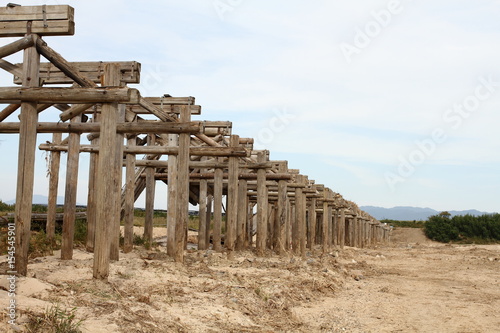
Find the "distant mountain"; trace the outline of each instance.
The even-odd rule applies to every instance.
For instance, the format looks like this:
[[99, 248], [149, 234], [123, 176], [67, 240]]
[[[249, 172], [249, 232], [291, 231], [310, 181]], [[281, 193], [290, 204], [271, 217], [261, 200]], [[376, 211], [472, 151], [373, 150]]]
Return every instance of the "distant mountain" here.
[[[33, 204], [43, 204], [47, 205], [48, 203], [48, 197], [43, 195], [39, 195], [35, 194], [34, 196], [33, 194]], [[57, 199], [57, 204], [59, 205], [63, 205], [64, 203], [64, 197], [60, 196], [58, 196]], [[15, 203], [15, 199], [11, 199], [13, 200], [6, 201], [5, 203], [10, 205]]]
[[[386, 219], [411, 221], [416, 220], [425, 220], [429, 217], [440, 213], [441, 212], [430, 208], [425, 208], [405, 206], [399, 206], [391, 208], [387, 208], [371, 206], [360, 206], [360, 209], [368, 213], [374, 217], [379, 220]], [[459, 215], [464, 215], [468, 214], [477, 216], [478, 215], [488, 214], [487, 212], [483, 212], [472, 209], [474, 210], [454, 211], [448, 211], [452, 216]]]

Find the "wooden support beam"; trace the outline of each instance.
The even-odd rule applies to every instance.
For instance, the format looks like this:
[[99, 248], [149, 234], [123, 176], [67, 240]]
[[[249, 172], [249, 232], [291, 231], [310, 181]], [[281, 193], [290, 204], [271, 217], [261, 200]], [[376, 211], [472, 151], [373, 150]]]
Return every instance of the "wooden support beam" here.
[[[113, 219], [115, 215], [114, 209], [109, 207], [109, 201], [114, 205], [114, 197], [120, 195], [117, 191], [114, 177], [109, 177], [110, 173], [117, 172], [115, 165], [116, 153], [116, 126], [118, 119], [118, 104], [114, 103], [106, 103], [103, 107], [103, 111], [101, 115], [100, 148], [97, 174], [96, 203], [96, 227], [94, 253], [94, 258], [93, 277], [97, 279], [107, 279], [109, 272], [110, 250], [110, 238], [113, 234], [110, 228], [114, 226]], [[104, 84], [109, 85], [117, 85], [118, 67], [111, 64], [105, 66]]]
[[[21, 126], [19, 136], [18, 168], [17, 181], [15, 213], [16, 237], [15, 268], [18, 274], [25, 276], [27, 275], [28, 256], [28, 251], [30, 240], [30, 232], [34, 174], [36, 142], [37, 135], [36, 130], [36, 126], [38, 119], [37, 107], [36, 103], [30, 102], [23, 102], [21, 105], [21, 111], [20, 118]], [[25, 79], [23, 83], [23, 87], [28, 88], [37, 87], [39, 83], [38, 77], [40, 57], [35, 47], [33, 46], [25, 49], [23, 59], [23, 71]]]
[[199, 186], [199, 221], [198, 244], [198, 250], [205, 250], [208, 248], [208, 244], [206, 241], [207, 237], [207, 233], [209, 232], [207, 221], [207, 206], [208, 184], [206, 179], [200, 181]]
[[[60, 152], [50, 152], [49, 187], [48, 202], [47, 213], [46, 232], [47, 238], [52, 246], [54, 241], [55, 233], [56, 217], [57, 199], [59, 178], [60, 162]], [[60, 143], [62, 139], [62, 133], [54, 133], [52, 137], [52, 142], [56, 143]]]
[[[238, 164], [238, 157], [229, 157], [228, 180], [228, 188], [227, 197], [228, 201], [226, 219], [227, 225], [225, 245], [230, 257], [235, 248], [238, 210], [238, 175], [239, 171]], [[232, 135], [230, 139], [230, 147], [237, 149], [239, 145], [239, 135]]]
[[[187, 133], [181, 133], [179, 136], [179, 150], [177, 159], [178, 177], [178, 190], [177, 213], [177, 220], [175, 233], [176, 251], [174, 258], [175, 262], [184, 262], [184, 251], [186, 248], [187, 234], [187, 230], [189, 215], [189, 171], [190, 149], [190, 135]], [[189, 122], [191, 117], [190, 111], [188, 107], [184, 106], [181, 112], [179, 120], [182, 122]]]
[[215, 169], [214, 185], [213, 199], [214, 197], [214, 214], [213, 237], [213, 251], [221, 251], [221, 238], [222, 216], [222, 203], [223, 187], [222, 178], [223, 172], [221, 168]]
[[[34, 45], [34, 39], [32, 34], [25, 36], [22, 38], [9, 44], [0, 47], [0, 58], [3, 58], [8, 56], [25, 49]], [[20, 68], [22, 72], [22, 63], [20, 67]], [[18, 83], [22, 84], [22, 80]], [[0, 27], [2, 24], [2, 22], [0, 22]], [[2, 9], [4, 8], [0, 8], [0, 12]], [[1, 31], [0, 34], [1, 36]]]
[[[87, 229], [86, 250], [90, 252], [94, 251], [95, 238], [96, 222], [97, 215], [96, 211], [97, 207], [97, 194], [96, 190], [97, 184], [96, 184], [98, 176], [97, 173], [99, 162], [99, 155], [96, 151], [90, 154], [89, 161], [89, 179], [88, 186], [87, 215]], [[99, 144], [99, 139], [98, 137], [91, 140], [91, 144], [98, 146]], [[97, 115], [99, 118], [95, 117], [93, 119], [94, 122], [97, 122], [100, 117], [100, 115]]]
[[[286, 224], [288, 220], [287, 215], [288, 212], [287, 207], [287, 181], [284, 179], [280, 179], [278, 183], [278, 196], [276, 217], [275, 234], [276, 235], [274, 247], [278, 254], [282, 254], [289, 249], [286, 245], [286, 232], [287, 228]], [[279, 172], [283, 174], [288, 170], [287, 161], [279, 164]]]
[[[2, 122], [4, 120], [22, 106], [20, 105], [22, 104], [10, 104], [1, 111], [0, 112], [0, 122]], [[19, 129], [17, 129], [15, 133], [19, 133]], [[0, 124], [0, 125], [4, 125], [2, 124]], [[1, 129], [0, 132], [2, 132]]]
[[[117, 132], [115, 135], [115, 144], [116, 144], [113, 168], [114, 172], [110, 175], [114, 178], [115, 190], [116, 192], [113, 198], [113, 202], [112, 209], [114, 209], [114, 215], [111, 221], [110, 248], [110, 260], [115, 261], [119, 261], [120, 235], [121, 212], [122, 206], [121, 200], [122, 180], [122, 163], [123, 157], [124, 135]], [[125, 104], [118, 104], [117, 115], [117, 125], [122, 124], [125, 120]], [[113, 81], [118, 83], [119, 77], [119, 71], [116, 69], [120, 67], [113, 64], [114, 70], [113, 74], [114, 76]]]
[[[168, 168], [168, 183], [167, 212], [168, 210], [167, 219], [167, 254], [172, 257], [174, 257], [176, 253], [176, 227], [178, 210], [177, 212], [178, 188], [178, 180], [177, 155], [169, 155], [167, 164]], [[173, 148], [179, 145], [178, 134], [168, 134], [168, 147]], [[140, 164], [137, 162], [136, 166]]]
[[[256, 247], [258, 255], [263, 255], [265, 251], [267, 239], [268, 208], [268, 200], [266, 182], [266, 173], [265, 169], [258, 169], [257, 174], [257, 217], [257, 234]], [[267, 158], [267, 154], [264, 152], [259, 152], [257, 156], [257, 162], [266, 162]]]
[[[133, 240], [134, 210], [134, 206], [135, 170], [135, 166], [136, 156], [133, 154], [128, 154], [126, 157], [126, 180], [124, 212], [124, 245], [123, 249], [124, 253], [129, 253], [133, 248]], [[127, 146], [135, 146], [136, 142], [136, 136], [130, 136], [127, 140]]]
[[309, 202], [308, 213], [308, 239], [307, 237], [308, 243], [308, 247], [312, 252], [314, 249], [314, 247], [316, 243], [315, 240], [316, 231], [317, 217], [316, 209], [317, 199], [315, 198], [311, 198]]
[[[153, 226], [154, 208], [155, 186], [154, 168], [148, 167], [146, 169], [146, 206], [144, 232], [144, 238], [146, 242], [148, 247], [151, 247], [153, 238]], [[148, 145], [154, 145], [154, 138], [152, 135], [148, 135]]]
[[246, 232], [246, 228], [248, 221], [248, 212], [247, 214], [248, 207], [248, 198], [246, 194], [247, 190], [247, 182], [244, 178], [240, 178], [238, 184], [238, 201], [237, 205], [238, 209], [237, 218], [237, 227], [236, 234], [237, 232], [236, 246], [236, 250], [242, 250], [245, 246]]
[[[69, 135], [67, 161], [66, 166], [66, 175], [64, 208], [63, 229], [61, 249], [61, 260], [71, 260], [73, 256], [73, 245], [75, 225], [76, 207], [76, 199], [78, 182], [79, 160], [80, 135], [76, 133], [70, 133]], [[81, 122], [81, 116], [77, 116], [70, 121], [73, 123], [77, 123]]]
[[140, 98], [139, 90], [126, 87], [106, 86], [107, 87], [87, 88], [44, 88], [46, 87], [35, 88], [0, 87], [0, 102], [7, 103], [19, 103], [23, 101], [29, 102], [46, 103], [68, 103], [72, 104], [107, 103], [115, 102], [126, 103], [137, 103]]

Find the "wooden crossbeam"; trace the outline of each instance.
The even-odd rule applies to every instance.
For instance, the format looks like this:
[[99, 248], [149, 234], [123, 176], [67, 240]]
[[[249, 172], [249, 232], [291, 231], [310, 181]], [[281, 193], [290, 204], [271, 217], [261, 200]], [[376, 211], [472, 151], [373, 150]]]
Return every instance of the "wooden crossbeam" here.
[[[199, 133], [201, 128], [200, 122], [178, 123], [154, 122], [135, 122], [131, 123], [121, 123], [117, 124], [117, 133], [124, 134], [142, 134], [187, 133]], [[98, 133], [100, 130], [100, 123], [61, 123], [39, 122], [37, 125], [37, 133]], [[0, 133], [9, 134], [14, 134], [19, 132], [20, 126], [19, 122], [0, 123]]]
[[[40, 79], [45, 85], [50, 84], [71, 84], [75, 81], [67, 75], [53, 64], [49, 62], [49, 63], [40, 63]], [[111, 62], [99, 62], [68, 62], [71, 66], [94, 83], [101, 83], [105, 64], [109, 63]], [[123, 83], [140, 83], [140, 78], [141, 64], [134, 61], [127, 62], [112, 62], [118, 65], [120, 73], [120, 81]], [[14, 75], [14, 84], [21, 84], [22, 80], [22, 76]], [[21, 68], [23, 64], [16, 64], [16, 68]]]
[[0, 102], [5, 103], [18, 104], [23, 101], [42, 103], [108, 103], [112, 102], [127, 103], [138, 103], [141, 95], [137, 89], [117, 87], [79, 88], [29, 88], [7, 87], [2, 87], [0, 90]]
[[28, 33], [34, 33], [42, 36], [73, 35], [75, 27], [74, 20], [74, 10], [71, 6], [65, 5], [44, 5], [42, 6], [26, 6], [0, 7], [0, 37], [10, 37], [23, 36]]

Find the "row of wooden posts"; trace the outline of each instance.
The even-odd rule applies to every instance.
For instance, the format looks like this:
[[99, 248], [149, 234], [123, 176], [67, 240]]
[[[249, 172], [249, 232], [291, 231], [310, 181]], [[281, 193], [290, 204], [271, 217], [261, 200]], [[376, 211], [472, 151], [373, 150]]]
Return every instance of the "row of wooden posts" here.
[[[291, 252], [303, 256], [308, 251], [330, 251], [333, 247], [368, 246], [388, 240], [389, 229], [337, 193], [288, 167], [287, 161], [272, 161], [267, 150], [253, 150], [253, 139], [231, 134], [232, 123], [224, 121], [192, 121], [190, 116], [201, 114], [201, 108], [192, 97], [142, 97], [139, 91], [127, 85], [140, 83], [140, 64], [136, 62], [69, 62], [47, 45], [41, 36], [52, 35], [71, 35], [74, 31], [74, 9], [67, 5], [13, 7], [0, 8], [0, 20], [4, 26], [0, 37], [22, 37], [0, 48], [0, 67], [13, 75], [15, 83], [22, 87], [0, 87], [0, 102], [8, 104], [0, 113], [0, 133], [15, 133], [19, 135], [19, 150], [15, 216], [16, 226], [16, 272], [26, 276], [27, 270], [37, 133], [52, 133], [52, 141], [37, 147], [50, 153], [50, 168], [47, 237], [54, 237], [61, 152], [67, 152], [61, 260], [72, 259], [76, 208], [76, 199], [80, 153], [90, 153], [88, 192], [87, 209], [88, 234], [86, 248], [94, 253], [93, 277], [100, 279], [108, 278], [110, 261], [119, 259], [120, 221], [124, 221], [124, 252], [132, 251], [133, 244], [134, 203], [142, 192], [146, 191], [146, 217], [144, 236], [148, 242], [152, 242], [155, 183], [160, 180], [168, 184], [167, 221], [167, 253], [181, 263], [185, 258], [189, 204], [199, 205], [198, 249], [233, 252], [253, 248], [259, 256], [271, 251], [281, 254]], [[61, 110], [60, 117], [52, 122], [38, 122], [38, 114], [51, 106]], [[2, 58], [23, 51], [23, 63], [12, 64]], [[5, 120], [19, 109], [19, 121], [5, 122]], [[81, 135], [87, 134], [89, 144], [81, 144]], [[224, 221], [222, 206], [227, 207]], [[42, 56], [49, 62], [40, 62]], [[54, 84], [59, 87], [45, 87]]]

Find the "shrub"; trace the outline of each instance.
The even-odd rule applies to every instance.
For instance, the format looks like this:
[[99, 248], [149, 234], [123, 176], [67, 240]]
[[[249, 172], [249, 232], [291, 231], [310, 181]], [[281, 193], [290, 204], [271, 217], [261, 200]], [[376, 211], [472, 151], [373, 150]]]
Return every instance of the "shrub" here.
[[491, 242], [500, 241], [500, 214], [487, 214], [479, 216], [466, 215], [462, 216], [455, 216], [452, 218], [445, 214], [438, 214], [440, 215], [431, 216], [425, 225], [425, 234], [431, 239], [442, 242], [447, 242], [459, 240], [466, 242], [477, 241]]

